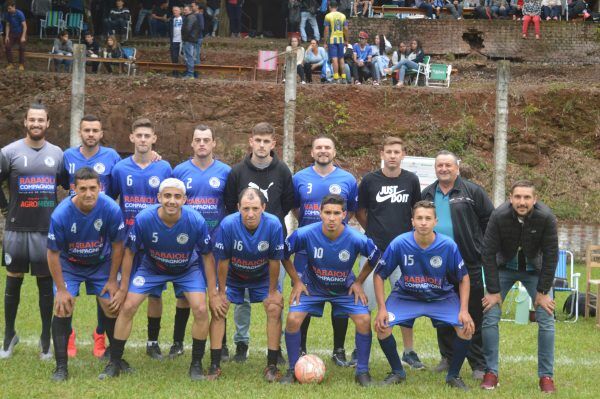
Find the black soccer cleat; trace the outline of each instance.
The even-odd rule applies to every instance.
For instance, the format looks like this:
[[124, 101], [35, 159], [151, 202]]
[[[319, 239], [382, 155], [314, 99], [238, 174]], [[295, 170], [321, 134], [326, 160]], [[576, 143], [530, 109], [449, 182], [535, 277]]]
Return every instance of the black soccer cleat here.
[[120, 372], [123, 373], [129, 374], [134, 372], [134, 370], [126, 360], [122, 359], [121, 358], [119, 362], [120, 366]]
[[58, 366], [58, 364], [51, 377], [51, 380], [56, 382], [60, 382], [65, 381], [68, 379], [68, 370], [67, 365], [62, 365]]
[[393, 385], [402, 383], [406, 381], [406, 375], [403, 371], [403, 373], [398, 373], [390, 372], [384, 379], [382, 382], [382, 385]]
[[152, 342], [154, 343], [147, 343], [146, 348], [146, 354], [151, 358], [155, 360], [162, 360], [163, 358], [159, 344], [156, 342]]
[[294, 373], [294, 370], [288, 369], [288, 370], [285, 375], [280, 378], [278, 382], [282, 384], [292, 384], [297, 382], [297, 380]]
[[349, 367], [344, 348], [338, 348], [336, 349], [335, 349], [332, 355], [332, 359], [334, 363], [338, 366], [343, 367]]
[[462, 379], [459, 377], [453, 377], [446, 380], [447, 385], [453, 388], [456, 388], [464, 391], [468, 391], [469, 389]]
[[408, 365], [413, 369], [419, 370], [423, 370], [425, 369], [425, 365], [421, 362], [416, 352], [415, 351], [411, 351], [407, 353], [403, 353], [402, 360], [402, 362], [406, 363]]
[[356, 374], [355, 377], [355, 382], [359, 384], [359, 385], [363, 387], [367, 387], [373, 385], [371, 376], [370, 376], [369, 372], [363, 372], [365, 373]]
[[221, 355], [221, 362], [226, 362], [230, 361], [230, 356], [228, 347], [225, 345], [222, 346]]
[[121, 366], [119, 361], [114, 361], [110, 360], [106, 365], [104, 371], [97, 377], [101, 380], [117, 377], [120, 375], [121, 370]]
[[264, 377], [265, 381], [271, 383], [276, 382], [281, 378], [281, 374], [276, 365], [269, 365], [265, 368], [264, 373]]
[[201, 381], [206, 379], [205, 375], [204, 374], [204, 370], [202, 369], [202, 365], [200, 361], [193, 361], [190, 365], [189, 371], [189, 375], [192, 381]]
[[169, 357], [170, 359], [174, 359], [179, 356], [183, 355], [184, 351], [184, 349], [183, 342], [179, 341], [175, 341], [172, 345], [169, 351]]
[[239, 363], [244, 362], [247, 360], [248, 356], [248, 344], [241, 342], [237, 344], [236, 345], [236, 354], [235, 354], [233, 359], [234, 361]]
[[281, 348], [278, 350], [277, 359], [277, 365], [283, 366], [287, 365], [287, 362], [283, 355]]

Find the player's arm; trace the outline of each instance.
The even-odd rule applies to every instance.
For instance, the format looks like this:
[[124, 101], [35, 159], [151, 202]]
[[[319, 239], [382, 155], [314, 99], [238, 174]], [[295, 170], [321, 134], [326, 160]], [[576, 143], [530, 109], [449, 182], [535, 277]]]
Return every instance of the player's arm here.
[[55, 314], [60, 317], [67, 317], [71, 315], [73, 310], [74, 300], [72, 296], [66, 288], [60, 262], [60, 251], [48, 249], [47, 252], [47, 259], [50, 273], [56, 286], [56, 291], [54, 309]]
[[[128, 292], [130, 277], [135, 253], [128, 247], [124, 249], [124, 254], [122, 258], [121, 271], [121, 279], [119, 288], [113, 296], [109, 305], [109, 309], [113, 312], [117, 313], [118, 312], [126, 297]], [[112, 274], [112, 267], [111, 269], [111, 276]]]
[[355, 216], [356, 220], [358, 221], [362, 228], [366, 230], [367, 226], [367, 209], [365, 208], [359, 208], [356, 213]]
[[468, 274], [465, 274], [459, 283], [460, 309], [458, 317], [459, 321], [463, 324], [464, 332], [467, 334], [474, 334], [474, 324], [468, 310], [468, 306], [470, 293], [470, 279]]
[[389, 320], [387, 310], [385, 302], [384, 279], [376, 272], [373, 277], [374, 289], [377, 306], [378, 310], [375, 321], [375, 328], [377, 332], [381, 332], [385, 329], [389, 327]]
[[294, 208], [293, 210], [292, 208], [292, 213], [294, 217], [295, 217], [297, 221], [299, 221], [300, 213], [300, 212], [299, 208]]
[[330, 29], [328, 25], [326, 24], [324, 27], [324, 47], [326, 50], [330, 39]]
[[218, 264], [217, 273], [218, 279], [219, 289], [214, 291], [212, 294], [209, 292], [210, 297], [209, 304], [213, 313], [218, 317], [225, 318], [228, 310], [228, 304], [225, 292], [230, 259], [220, 259]]
[[203, 262], [207, 283], [207, 289], [209, 298], [217, 294], [217, 276], [215, 264], [215, 259], [212, 253], [202, 254]]
[[23, 21], [22, 24], [22, 34], [20, 39], [23, 44], [26, 40], [27, 36], [27, 25], [26, 21]]
[[124, 245], [123, 241], [118, 241], [116, 242], [112, 242], [111, 265], [109, 277], [107, 282], [101, 291], [101, 295], [104, 295], [105, 291], [109, 293], [111, 301], [119, 289], [119, 285], [117, 279], [117, 275], [121, 265], [123, 259], [124, 249]]
[[344, 26], [343, 30], [344, 38], [344, 43], [346, 47], [349, 42], [349, 32], [347, 22]]

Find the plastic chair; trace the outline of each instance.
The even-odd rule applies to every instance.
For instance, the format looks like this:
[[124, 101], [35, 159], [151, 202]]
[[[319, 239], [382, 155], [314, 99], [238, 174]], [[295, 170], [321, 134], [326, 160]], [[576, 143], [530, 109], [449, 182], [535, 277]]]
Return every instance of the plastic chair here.
[[[600, 279], [592, 279], [592, 270], [600, 268], [600, 245], [588, 245], [586, 252], [586, 284], [585, 307], [585, 317], [589, 317], [591, 308], [595, 309], [596, 313], [596, 326], [600, 328], [600, 313], [598, 310], [598, 300], [600, 297]], [[596, 292], [592, 294], [592, 286], [596, 285]]]
[[83, 29], [83, 14], [79, 13], [67, 13], [65, 20], [65, 28], [72, 31], [78, 35], [78, 42], [81, 42], [81, 37]]
[[424, 56], [423, 61], [423, 62], [418, 64], [418, 69], [414, 70], [414, 69], [407, 70], [405, 76], [416, 76], [413, 85], [416, 86], [418, 85], [419, 76], [422, 75], [426, 76], [426, 73], [428, 69], [430, 61], [430, 56]]
[[130, 61], [124, 64], [127, 68], [127, 72], [128, 76], [131, 75], [131, 72], [133, 68], [133, 74], [135, 75], [136, 70], [135, 63], [137, 51], [136, 48], [132, 47], [122, 47], [123, 57], [129, 60]]
[[[271, 51], [259, 50], [258, 54], [258, 58], [256, 70], [259, 71], [266, 71], [268, 72], [275, 71], [275, 81], [277, 84], [279, 75], [278, 70], [278, 57], [277, 51]], [[256, 71], [255, 73], [254, 80], [256, 80]]]
[[[559, 256], [556, 269], [553, 289], [554, 293], [559, 292], [569, 292], [575, 294], [572, 304], [571, 314], [575, 314], [574, 320], [565, 320], [565, 322], [575, 323], [578, 319], [578, 308], [579, 278], [582, 274], [574, 272], [574, 261], [573, 252], [566, 250], [559, 250]], [[567, 270], [567, 264], [570, 257], [569, 270]], [[557, 284], [557, 281], [564, 281], [564, 284]]]
[[451, 73], [452, 69], [452, 65], [440, 64], [430, 64], [425, 72], [425, 83], [427, 87], [449, 87], [450, 83]]
[[51, 28], [57, 28], [57, 34], [63, 29], [65, 28], [65, 22], [63, 19], [63, 13], [60, 11], [47, 11], [45, 18], [40, 20], [40, 40], [43, 36], [47, 37], [46, 33], [46, 29]]

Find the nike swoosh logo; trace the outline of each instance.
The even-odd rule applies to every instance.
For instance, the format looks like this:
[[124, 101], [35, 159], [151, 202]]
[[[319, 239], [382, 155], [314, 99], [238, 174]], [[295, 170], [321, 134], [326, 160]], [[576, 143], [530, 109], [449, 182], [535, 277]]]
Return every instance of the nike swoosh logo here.
[[379, 202], [383, 202], [387, 200], [391, 199], [395, 196], [399, 195], [405, 191], [406, 190], [402, 190], [400, 191], [385, 195], [382, 195], [378, 192], [376, 196], [376, 201]]

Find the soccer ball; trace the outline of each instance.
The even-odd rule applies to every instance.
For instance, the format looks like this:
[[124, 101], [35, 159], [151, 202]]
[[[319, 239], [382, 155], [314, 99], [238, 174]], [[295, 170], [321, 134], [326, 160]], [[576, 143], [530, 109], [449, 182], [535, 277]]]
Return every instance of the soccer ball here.
[[326, 370], [324, 362], [318, 356], [309, 354], [304, 356], [300, 357], [295, 366], [295, 376], [298, 381], [302, 384], [315, 383], [319, 383], [323, 380]]

